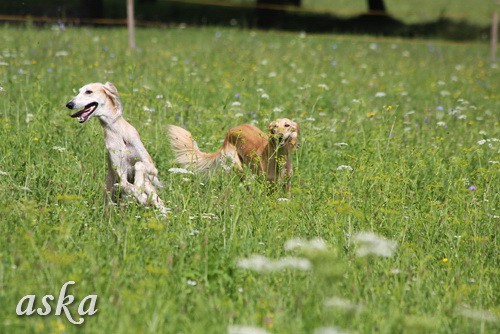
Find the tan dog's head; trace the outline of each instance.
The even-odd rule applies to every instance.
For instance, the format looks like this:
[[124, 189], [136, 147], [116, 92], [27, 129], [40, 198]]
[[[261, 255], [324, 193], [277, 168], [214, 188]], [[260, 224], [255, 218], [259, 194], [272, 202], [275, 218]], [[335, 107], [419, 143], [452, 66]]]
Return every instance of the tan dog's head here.
[[69, 116], [74, 118], [78, 117], [78, 120], [81, 124], [85, 122], [93, 116], [114, 118], [121, 115], [122, 110], [116, 87], [111, 82], [106, 82], [105, 84], [99, 83], [91, 83], [84, 86], [79, 90], [79, 94], [66, 104], [66, 107], [70, 109], [77, 109], [84, 108]]
[[286, 118], [281, 118], [283, 119], [278, 119], [270, 123], [268, 127], [272, 139], [278, 146], [283, 147], [289, 144], [291, 145], [291, 148], [296, 148], [298, 141], [298, 136], [299, 128], [297, 123]]

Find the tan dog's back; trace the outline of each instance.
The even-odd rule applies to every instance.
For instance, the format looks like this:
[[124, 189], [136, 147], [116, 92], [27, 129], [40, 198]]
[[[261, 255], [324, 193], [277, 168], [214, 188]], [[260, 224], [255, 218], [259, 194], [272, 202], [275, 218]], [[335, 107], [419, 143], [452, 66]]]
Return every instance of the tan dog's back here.
[[234, 145], [238, 155], [244, 164], [249, 163], [251, 159], [254, 159], [261, 156], [263, 150], [266, 146], [268, 142], [268, 136], [254, 125], [244, 124], [233, 128], [228, 131], [224, 143], [224, 148], [229, 144]]

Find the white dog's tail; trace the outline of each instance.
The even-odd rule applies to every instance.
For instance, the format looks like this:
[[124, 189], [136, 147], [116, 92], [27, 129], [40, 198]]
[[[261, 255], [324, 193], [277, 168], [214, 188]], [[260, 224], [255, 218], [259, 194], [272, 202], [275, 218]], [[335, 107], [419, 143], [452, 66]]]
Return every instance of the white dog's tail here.
[[194, 170], [198, 172], [207, 171], [213, 169], [220, 164], [220, 161], [223, 154], [221, 149], [214, 153], [205, 153], [200, 151], [190, 132], [180, 127], [173, 125], [169, 125], [168, 130], [171, 146], [176, 158], [177, 162], [186, 168], [194, 168]]

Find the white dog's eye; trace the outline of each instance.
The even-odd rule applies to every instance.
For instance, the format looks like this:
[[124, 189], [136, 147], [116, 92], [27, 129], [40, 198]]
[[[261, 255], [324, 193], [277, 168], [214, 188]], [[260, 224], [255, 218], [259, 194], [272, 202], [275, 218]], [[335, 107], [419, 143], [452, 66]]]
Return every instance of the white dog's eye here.
[[93, 93], [91, 90], [87, 90], [86, 92], [85, 90], [85, 94], [89, 95]]

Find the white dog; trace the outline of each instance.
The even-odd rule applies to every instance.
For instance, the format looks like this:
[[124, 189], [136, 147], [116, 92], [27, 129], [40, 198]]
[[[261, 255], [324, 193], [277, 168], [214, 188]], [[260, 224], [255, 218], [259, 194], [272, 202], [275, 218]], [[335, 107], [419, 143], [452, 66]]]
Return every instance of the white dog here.
[[70, 109], [82, 109], [69, 116], [77, 119], [82, 124], [94, 116], [98, 118], [104, 130], [105, 145], [108, 152], [108, 172], [105, 183], [106, 199], [110, 196], [115, 203], [121, 193], [132, 196], [141, 204], [146, 205], [149, 201], [164, 214], [168, 213], [166, 207], [156, 192], [155, 186], [163, 187], [157, 176], [157, 170], [152, 159], [145, 148], [135, 128], [122, 117], [122, 105], [119, 99], [117, 90], [113, 84], [106, 82], [105, 84], [99, 83], [93, 83], [86, 85], [79, 90], [79, 94], [67, 103], [66, 107]]

